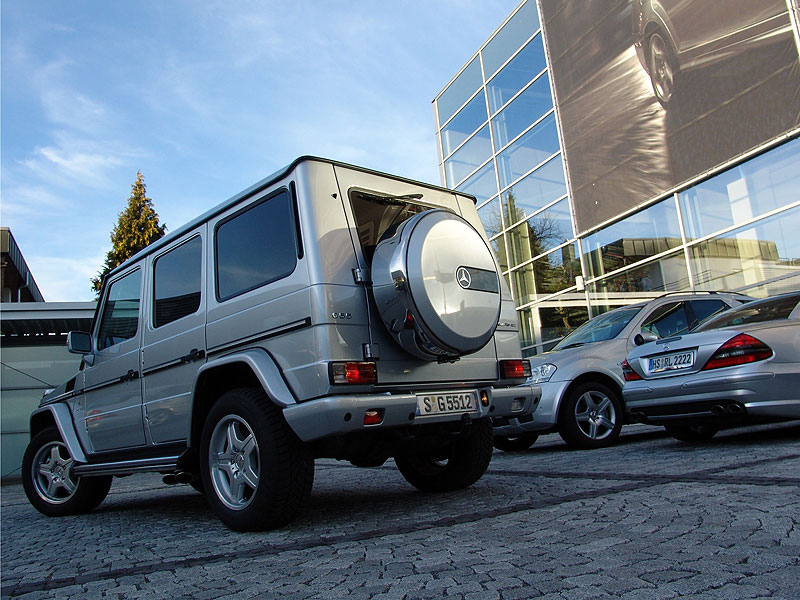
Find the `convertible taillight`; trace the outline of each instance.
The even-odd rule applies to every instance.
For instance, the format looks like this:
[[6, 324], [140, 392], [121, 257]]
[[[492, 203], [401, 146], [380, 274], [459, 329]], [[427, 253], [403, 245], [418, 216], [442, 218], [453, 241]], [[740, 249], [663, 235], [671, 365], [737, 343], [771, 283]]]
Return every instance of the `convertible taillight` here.
[[621, 365], [622, 370], [625, 381], [635, 381], [644, 379], [638, 374], [634, 371], [630, 365], [627, 360], [624, 360]]
[[708, 361], [702, 370], [707, 370], [750, 363], [767, 359], [773, 356], [773, 352], [771, 348], [759, 340], [747, 334], [741, 333], [730, 339], [717, 350]]

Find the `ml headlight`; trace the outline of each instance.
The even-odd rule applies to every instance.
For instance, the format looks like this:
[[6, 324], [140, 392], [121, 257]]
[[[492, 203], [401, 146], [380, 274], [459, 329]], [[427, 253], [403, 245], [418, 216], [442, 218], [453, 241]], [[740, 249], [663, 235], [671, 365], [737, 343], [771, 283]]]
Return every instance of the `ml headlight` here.
[[528, 382], [537, 384], [540, 383], [544, 383], [548, 382], [556, 371], [557, 367], [553, 364], [546, 363], [531, 367], [532, 372]]

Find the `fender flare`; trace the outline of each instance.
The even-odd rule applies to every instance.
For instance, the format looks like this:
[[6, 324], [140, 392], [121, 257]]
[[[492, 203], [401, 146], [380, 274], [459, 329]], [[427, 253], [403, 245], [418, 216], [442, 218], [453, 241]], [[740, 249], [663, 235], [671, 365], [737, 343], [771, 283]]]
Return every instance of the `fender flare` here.
[[68, 406], [63, 403], [54, 403], [39, 408], [32, 413], [30, 419], [30, 425], [31, 437], [33, 437], [34, 427], [34, 423], [39, 415], [49, 412], [58, 429], [62, 439], [66, 445], [71, 456], [76, 463], [87, 463], [87, 458], [80, 444], [74, 425], [71, 412]]
[[[192, 394], [193, 403], [192, 414], [192, 422], [195, 418], [198, 399], [202, 394], [199, 386], [204, 376], [217, 369], [237, 364], [246, 366], [253, 374], [270, 400], [282, 410], [297, 403], [294, 395], [283, 378], [281, 371], [269, 353], [262, 349], [251, 348], [243, 351], [223, 356], [206, 363], [197, 371], [193, 385]], [[192, 448], [198, 440], [193, 439], [193, 433], [196, 425], [193, 421], [190, 425], [188, 444]]]

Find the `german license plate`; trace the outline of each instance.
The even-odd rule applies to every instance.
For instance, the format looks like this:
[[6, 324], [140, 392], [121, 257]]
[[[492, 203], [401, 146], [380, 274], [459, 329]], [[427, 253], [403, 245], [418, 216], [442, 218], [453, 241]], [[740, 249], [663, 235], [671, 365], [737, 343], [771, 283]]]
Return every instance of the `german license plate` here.
[[417, 395], [417, 403], [416, 416], [422, 416], [448, 414], [469, 412], [477, 410], [477, 393], [474, 389], [469, 391], [440, 393], [422, 394]]
[[687, 369], [692, 367], [694, 363], [694, 351], [686, 351], [684, 352], [674, 353], [650, 358], [648, 364], [648, 370], [651, 374], [675, 370]]

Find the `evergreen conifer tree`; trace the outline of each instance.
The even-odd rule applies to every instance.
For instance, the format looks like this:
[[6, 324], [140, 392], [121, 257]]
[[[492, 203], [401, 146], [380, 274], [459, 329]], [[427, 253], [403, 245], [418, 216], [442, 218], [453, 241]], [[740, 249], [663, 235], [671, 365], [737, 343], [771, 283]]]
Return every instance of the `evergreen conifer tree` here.
[[154, 209], [152, 200], [146, 196], [146, 188], [143, 174], [139, 171], [135, 182], [131, 187], [131, 192], [126, 208], [118, 216], [118, 221], [112, 230], [110, 237], [113, 247], [108, 251], [103, 268], [96, 277], [91, 279], [93, 290], [99, 295], [103, 279], [111, 270], [153, 242], [164, 236], [167, 226], [159, 223], [159, 217]]

